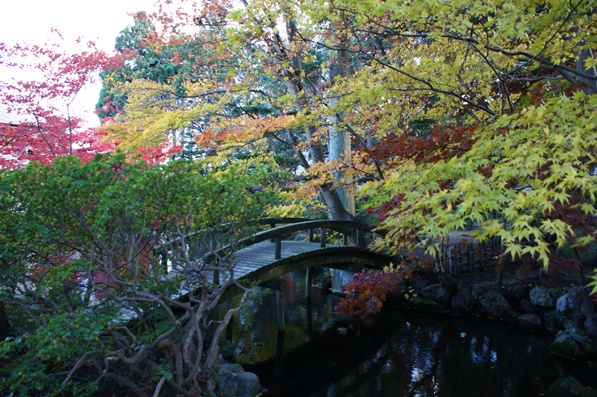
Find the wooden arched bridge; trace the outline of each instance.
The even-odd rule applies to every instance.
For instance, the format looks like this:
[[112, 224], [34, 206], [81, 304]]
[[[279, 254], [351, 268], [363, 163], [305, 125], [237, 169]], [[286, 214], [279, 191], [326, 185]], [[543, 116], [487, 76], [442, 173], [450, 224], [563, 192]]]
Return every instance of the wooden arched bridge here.
[[[365, 267], [382, 268], [390, 263], [390, 258], [373, 252], [366, 247], [367, 237], [372, 234], [371, 227], [362, 223], [351, 221], [320, 220], [300, 221], [289, 219], [259, 221], [275, 225], [274, 221], [279, 223], [289, 222], [282, 226], [275, 226], [252, 236], [243, 242], [244, 247], [233, 255], [234, 272], [235, 278], [250, 281], [266, 281], [296, 270], [306, 269], [316, 266], [341, 269], [359, 269]], [[329, 242], [329, 235], [335, 232], [341, 236], [341, 241]], [[301, 232], [308, 232], [303, 242], [301, 236], [296, 234]]]
[[[362, 222], [330, 220], [307, 220], [299, 218], [287, 218], [277, 219], [270, 218], [257, 221], [260, 225], [270, 225], [269, 229], [261, 231], [241, 240], [236, 251], [230, 252], [231, 246], [221, 248], [219, 252], [228, 258], [233, 276], [236, 280], [250, 283], [261, 284], [287, 273], [298, 270], [307, 270], [313, 267], [323, 267], [358, 271], [363, 268], [382, 268], [390, 263], [391, 258], [374, 252], [367, 248], [367, 242], [371, 241], [373, 233], [372, 227]], [[218, 285], [226, 275], [215, 272], [213, 276], [213, 282]], [[203, 261], [210, 262], [219, 256], [218, 252], [203, 256]]]

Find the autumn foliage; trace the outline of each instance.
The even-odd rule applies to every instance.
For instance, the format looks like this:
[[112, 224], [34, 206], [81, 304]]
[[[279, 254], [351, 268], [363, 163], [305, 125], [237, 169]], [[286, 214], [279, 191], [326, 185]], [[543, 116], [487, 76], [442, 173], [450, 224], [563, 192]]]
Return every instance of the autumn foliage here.
[[71, 104], [77, 100], [77, 94], [88, 84], [94, 81], [99, 70], [119, 62], [96, 48], [93, 42], [85, 43], [79, 42], [79, 52], [74, 53], [63, 50], [59, 44], [31, 45], [0, 45], [0, 64], [15, 75], [11, 80], [5, 80], [0, 83], [0, 102], [10, 118], [0, 125], [0, 168], [21, 168], [33, 160], [48, 164], [60, 156], [74, 155], [88, 161], [97, 153], [113, 150], [114, 145], [103, 141], [105, 135], [87, 125], [80, 115], [73, 113]]
[[335, 308], [335, 312], [338, 316], [362, 320], [366, 323], [370, 323], [374, 316], [380, 312], [387, 297], [390, 292], [396, 290], [408, 275], [404, 268], [399, 268], [389, 267], [382, 271], [369, 269], [366, 269], [354, 275], [348, 283], [340, 288], [345, 295], [342, 300]]
[[[116, 150], [119, 142], [108, 137], [106, 133], [95, 127], [89, 117], [93, 115], [93, 109], [88, 109], [88, 116], [73, 110], [83, 90], [90, 84], [98, 81], [100, 72], [122, 67], [130, 57], [122, 54], [108, 54], [98, 49], [93, 42], [78, 42], [78, 51], [66, 51], [59, 45], [61, 35], [56, 31], [55, 41], [44, 44], [31, 44], [0, 45], [0, 65], [15, 76], [0, 82], [0, 103], [6, 114], [7, 119], [0, 123], [0, 168], [11, 169], [23, 167], [34, 160], [48, 165], [59, 157], [71, 155], [81, 158], [85, 162], [89, 161], [97, 154]], [[137, 151], [129, 154], [142, 158], [151, 164], [162, 162], [173, 154], [180, 151], [180, 147], [172, 144], [166, 139], [153, 146], [140, 146]], [[114, 102], [107, 102], [100, 111], [107, 112], [118, 109]]]

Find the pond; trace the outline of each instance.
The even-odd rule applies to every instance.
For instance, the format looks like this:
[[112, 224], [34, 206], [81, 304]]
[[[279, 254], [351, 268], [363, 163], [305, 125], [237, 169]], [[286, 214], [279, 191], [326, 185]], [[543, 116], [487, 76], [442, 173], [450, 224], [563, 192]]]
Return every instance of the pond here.
[[280, 298], [274, 293], [264, 296], [262, 302], [251, 309], [254, 314], [252, 325], [248, 330], [234, 332], [241, 336], [237, 350], [245, 361], [245, 369], [256, 373], [267, 390], [266, 396], [334, 397], [355, 396], [443, 396], [539, 396], [556, 378], [571, 375], [586, 385], [597, 386], [597, 363], [578, 363], [558, 359], [551, 355], [547, 347], [553, 335], [523, 332], [513, 324], [475, 318], [458, 318], [441, 315], [414, 313], [387, 304], [375, 324], [341, 335], [332, 309], [339, 301], [338, 297], [314, 288], [310, 304], [305, 298], [305, 277], [299, 272], [283, 276], [286, 286], [282, 293], [284, 300], [284, 330], [279, 330], [276, 313], [276, 300]]

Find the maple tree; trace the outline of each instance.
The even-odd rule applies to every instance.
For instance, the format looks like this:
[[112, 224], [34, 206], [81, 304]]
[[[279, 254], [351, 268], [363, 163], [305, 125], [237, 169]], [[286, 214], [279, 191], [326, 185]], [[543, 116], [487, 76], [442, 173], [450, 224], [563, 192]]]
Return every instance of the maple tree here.
[[[534, 192], [534, 205], [544, 209], [533, 227], [544, 227], [539, 234], [513, 228], [526, 222], [528, 210], [511, 210], [507, 201], [496, 201], [497, 190], [514, 202], [528, 196], [525, 175], [515, 176], [518, 162], [528, 158], [514, 147], [531, 127], [515, 127], [518, 121], [547, 110], [543, 117], [561, 128], [557, 134], [541, 137], [539, 157], [546, 158], [553, 149], [551, 139], [574, 130], [567, 115], [555, 112], [554, 98], [564, 95], [569, 115], [582, 108], [581, 117], [591, 116], [590, 100], [575, 93], [595, 94], [597, 86], [595, 58], [595, 14], [589, 1], [537, 3], [533, 1], [482, 3], [422, 1], [416, 4], [382, 3], [377, 1], [257, 0], [235, 5], [221, 1], [154, 16], [164, 29], [153, 43], [162, 49], [172, 42], [199, 43], [210, 48], [215, 61], [194, 58], [195, 76], [202, 74], [200, 81], [187, 77], [182, 92], [173, 84], [140, 80], [128, 83], [129, 106], [111, 132], [130, 143], [163, 136], [173, 130], [194, 127], [197, 144], [204, 149], [203, 154], [234, 158], [241, 152], [258, 156], [271, 150], [273, 142], [286, 146], [306, 171], [292, 184], [301, 191], [323, 199], [332, 218], [343, 219], [350, 216], [340, 199], [338, 191], [370, 181], [357, 195], [360, 213], [369, 206], [372, 214], [380, 214], [380, 227], [391, 232], [376, 245], [381, 249], [424, 248], [433, 255], [450, 230], [474, 225], [480, 228], [479, 239], [500, 236], [504, 248], [500, 262], [530, 256], [542, 263], [556, 265], [562, 249], [569, 245], [578, 250], [594, 243], [591, 193], [562, 192], [559, 183], [545, 184], [544, 162], [537, 162], [523, 171], [536, 176], [542, 193]], [[592, 141], [584, 135], [576, 159], [557, 164], [584, 175], [583, 183], [591, 184], [592, 178]], [[331, 156], [333, 131], [349, 132], [351, 154]], [[467, 204], [466, 199], [444, 195], [472, 197], [456, 188], [462, 184], [476, 194], [473, 207], [484, 210], [468, 217], [453, 212]], [[496, 139], [505, 147], [497, 156], [479, 149]], [[513, 174], [495, 175], [492, 163], [498, 161]], [[497, 215], [508, 218], [498, 229], [494, 228]], [[582, 125], [582, 134], [592, 134], [591, 124]], [[468, 188], [468, 172], [479, 175]], [[571, 196], [556, 204], [552, 197]], [[338, 179], [339, 172], [349, 177]]]
[[71, 106], [82, 88], [93, 81], [100, 70], [118, 61], [97, 49], [93, 42], [79, 43], [79, 50], [74, 52], [66, 52], [56, 43], [41, 45], [16, 44], [12, 45], [0, 44], [0, 65], [15, 75], [11, 79], [0, 82], [0, 102], [12, 117], [10, 121], [0, 126], [0, 168], [13, 168], [22, 167], [32, 161], [38, 161], [47, 164], [61, 156], [74, 155], [88, 161], [97, 153], [113, 149], [114, 145], [102, 141], [104, 136], [101, 132], [86, 125], [82, 119], [72, 112]]
[[371, 322], [373, 317], [380, 312], [389, 292], [397, 289], [402, 282], [410, 276], [406, 267], [400, 268], [389, 267], [381, 271], [379, 270], [366, 269], [357, 274], [352, 277], [348, 284], [341, 287], [342, 291], [345, 295], [341, 301], [334, 310], [337, 315], [352, 318], [362, 319], [366, 324]]
[[[595, 93], [594, 60], [589, 55], [594, 44], [594, 15], [588, 2], [581, 1], [568, 4], [557, 3], [539, 6], [533, 2], [515, 2], [503, 1], [492, 4], [479, 3], [473, 5], [457, 2], [447, 5], [431, 0], [415, 5], [384, 4], [357, 1], [320, 3], [321, 15], [326, 14], [328, 19], [342, 25], [350, 40], [346, 40], [348, 51], [361, 56], [367, 63], [336, 89], [340, 99], [337, 104], [350, 128], [386, 146], [406, 145], [401, 149], [404, 153], [418, 139], [408, 139], [428, 136], [438, 142], [447, 137], [436, 138], [439, 132], [491, 123], [497, 117], [520, 111], [522, 98], [534, 82], [543, 82], [548, 91], [553, 83], [557, 88], [564, 81], [583, 89], [589, 94]], [[370, 176], [379, 178], [385, 175], [379, 167], [381, 159], [365, 156], [370, 162]], [[393, 136], [402, 142], [392, 142]], [[389, 161], [390, 168], [396, 161]]]
[[[588, 121], [593, 111], [591, 101], [578, 93], [594, 94], [597, 80], [591, 53], [594, 46], [594, 14], [588, 2], [538, 4], [527, 2], [465, 5], [453, 2], [448, 6], [430, 0], [415, 7], [389, 7], [371, 3], [344, 2], [336, 8], [339, 19], [361, 15], [360, 23], [368, 28], [352, 30], [355, 38], [379, 34], [386, 43], [397, 43], [366, 54], [372, 61], [342, 88], [345, 109], [358, 109], [348, 118], [353, 125], [378, 137], [379, 145], [361, 152], [369, 167], [383, 165], [383, 181], [368, 184], [361, 192], [372, 197], [371, 207], [382, 215], [381, 228], [391, 231], [379, 245], [395, 252], [404, 248], [424, 247], [430, 254], [438, 254], [450, 231], [477, 225], [480, 240], [499, 236], [504, 248], [500, 261], [501, 268], [508, 257], [516, 260], [528, 255], [546, 266], [561, 263], [561, 251], [567, 244], [578, 250], [595, 243], [593, 174], [594, 126]], [[569, 190], [544, 173], [557, 174], [558, 167], [568, 167], [582, 179], [583, 191], [577, 185]], [[578, 151], [558, 146], [552, 139], [564, 140], [573, 136], [578, 137]], [[362, 105], [363, 98], [375, 98], [367, 108]], [[378, 104], [377, 98], [391, 98], [383, 107]], [[376, 11], [368, 14], [357, 12], [366, 7]], [[557, 149], [565, 150], [570, 157], [561, 157]], [[560, 96], [568, 98], [561, 102], [549, 99]]]
[[[121, 54], [108, 54], [97, 49], [94, 43], [77, 40], [77, 50], [64, 50], [60, 44], [60, 33], [55, 31], [57, 38], [44, 44], [0, 44], [0, 65], [13, 77], [0, 82], [0, 103], [8, 113], [9, 121], [0, 125], [0, 168], [16, 168], [25, 166], [32, 161], [39, 161], [47, 165], [60, 156], [73, 155], [88, 161], [96, 154], [115, 150], [118, 142], [107, 140], [104, 132], [90, 125], [83, 115], [73, 111], [73, 103], [78, 100], [79, 93], [92, 83], [96, 82], [100, 73], [122, 67], [127, 59]], [[150, 147], [140, 147], [130, 155], [140, 156], [150, 163], [159, 163], [180, 151], [180, 147], [168, 140], [163, 140]], [[108, 109], [114, 101], [105, 104]]]
[[[339, 219], [351, 219], [352, 215], [345, 209], [337, 192], [342, 187], [334, 183], [333, 172], [325, 171], [323, 166], [328, 150], [326, 134], [331, 115], [312, 113], [326, 101], [322, 96], [330, 83], [325, 71], [332, 56], [320, 44], [310, 44], [308, 38], [319, 33], [311, 30], [311, 21], [302, 15], [306, 5], [269, 2], [253, 2], [237, 9], [226, 1], [200, 6], [189, 12], [157, 15], [155, 20], [160, 21], [175, 14], [176, 32], [164, 31], [154, 37], [153, 46], [161, 48], [192, 43], [203, 50], [202, 56], [185, 60], [193, 68], [184, 72], [184, 78], [178, 77], [167, 82], [139, 79], [123, 85], [129, 101], [117, 119], [120, 123], [107, 126], [106, 131], [132, 148], [141, 143], [162, 139], [173, 130], [191, 130], [200, 146], [206, 152], [233, 157], [241, 151], [255, 153], [265, 150], [274, 151], [279, 159], [303, 167], [313, 182], [306, 185], [306, 190], [315, 192], [324, 200], [332, 217]], [[292, 152], [294, 160], [286, 161]], [[184, 80], [181, 86], [174, 80]]]
[[[220, 316], [213, 315], [223, 293], [236, 284], [244, 293], [241, 303], [247, 299], [250, 289], [233, 281], [234, 260], [221, 252], [209, 263], [200, 258], [228, 244], [234, 244], [253, 230], [248, 221], [261, 213], [274, 198], [269, 188], [276, 177], [267, 164], [237, 162], [233, 165], [181, 160], [162, 165], [148, 166], [145, 162], [132, 163], [121, 153], [113, 155], [99, 155], [85, 164], [73, 157], [61, 157], [48, 166], [35, 162], [22, 169], [2, 172], [0, 176], [0, 278], [2, 297], [11, 323], [9, 337], [0, 342], [0, 360], [5, 363], [0, 370], [2, 394], [85, 395], [112, 388], [111, 382], [140, 396], [167, 393], [192, 396], [213, 393], [216, 386], [213, 372], [219, 360], [218, 339], [238, 307], [234, 305]], [[219, 271], [222, 282], [215, 286], [210, 272]], [[221, 200], [223, 190], [235, 200]], [[230, 226], [222, 234], [221, 224]]]

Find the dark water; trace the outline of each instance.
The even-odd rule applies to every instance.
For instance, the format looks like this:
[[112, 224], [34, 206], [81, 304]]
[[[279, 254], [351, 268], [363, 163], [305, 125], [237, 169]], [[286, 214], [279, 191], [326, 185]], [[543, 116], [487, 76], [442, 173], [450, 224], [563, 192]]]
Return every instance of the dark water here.
[[316, 397], [365, 396], [395, 397], [400, 396], [481, 396], [485, 397], [540, 396], [553, 381], [562, 376], [573, 376], [586, 385], [597, 386], [597, 364], [577, 363], [557, 359], [550, 354], [546, 346], [554, 336], [519, 331], [513, 324], [470, 318], [454, 318], [446, 316], [413, 313], [387, 306], [375, 324], [341, 336], [333, 311], [337, 297], [314, 289], [310, 306], [304, 297], [304, 278], [299, 272], [284, 276], [288, 285], [283, 292], [285, 323], [284, 331], [279, 331], [276, 313], [276, 294], [265, 296], [256, 313], [251, 330], [236, 331], [237, 336], [242, 335], [237, 351], [243, 354], [245, 368], [258, 374], [264, 387], [268, 389], [266, 396], [309, 396]]

